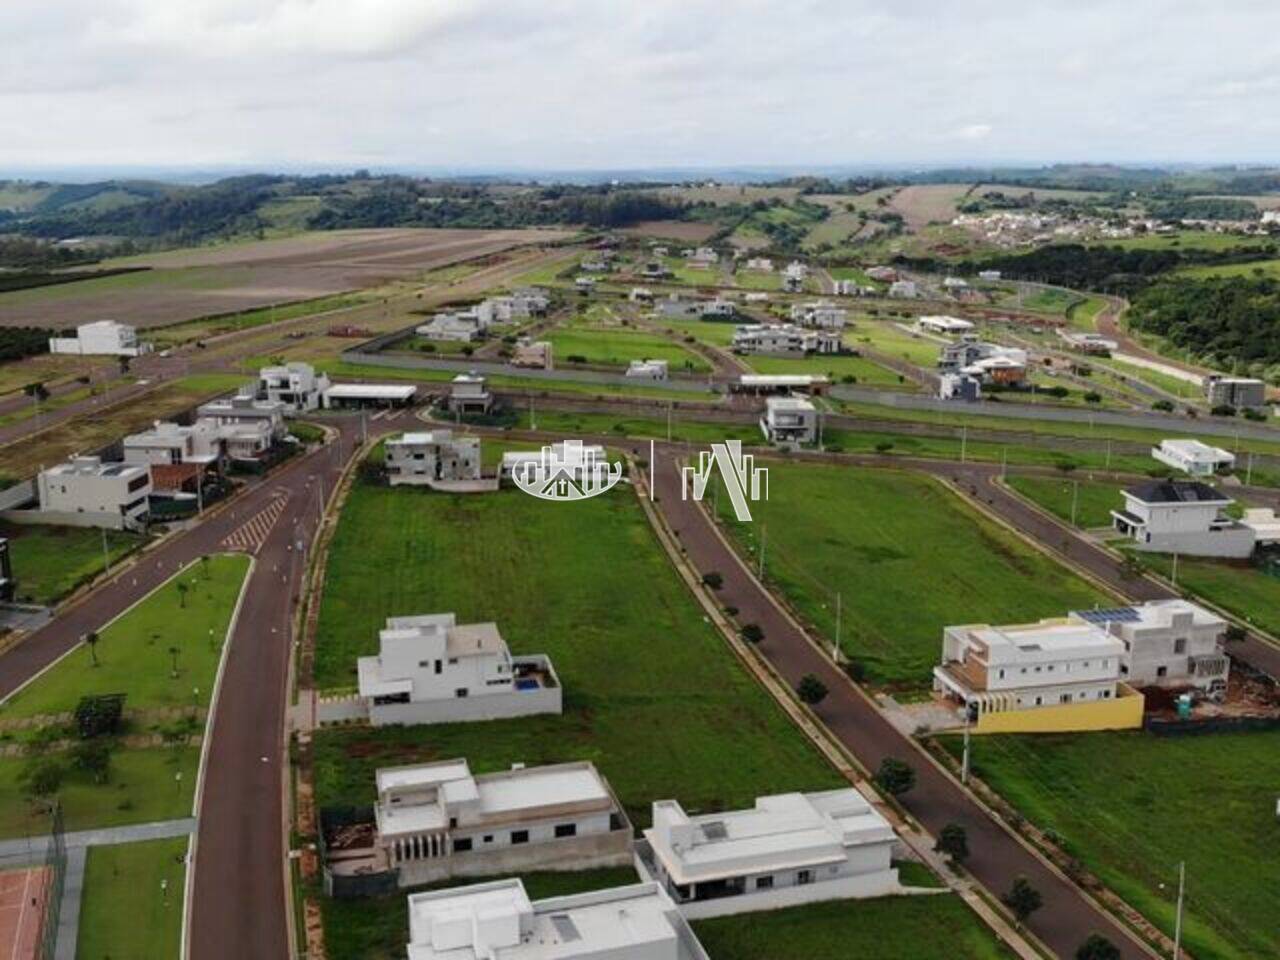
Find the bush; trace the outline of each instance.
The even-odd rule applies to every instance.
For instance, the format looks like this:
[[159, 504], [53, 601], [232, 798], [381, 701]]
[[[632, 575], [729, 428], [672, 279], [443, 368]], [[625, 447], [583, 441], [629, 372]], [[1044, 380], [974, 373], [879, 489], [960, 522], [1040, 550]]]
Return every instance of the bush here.
[[876, 443], [874, 448], [877, 453], [884, 454], [893, 449], [894, 445], [892, 442], [885, 441], [881, 441]]
[[946, 824], [940, 832], [934, 846], [934, 851], [946, 855], [954, 864], [961, 864], [969, 857], [969, 849], [967, 843], [967, 833], [964, 827], [957, 823], [952, 822]]
[[1002, 902], [1013, 914], [1018, 924], [1023, 924], [1036, 911], [1043, 905], [1043, 898], [1039, 891], [1033, 887], [1025, 876], [1017, 876], [1008, 892], [1001, 897]]
[[1225, 417], [1234, 417], [1237, 413], [1236, 408], [1228, 404], [1219, 404], [1212, 407], [1210, 412], [1212, 416]]
[[815, 706], [828, 696], [828, 688], [815, 674], [805, 674], [796, 686], [796, 693], [804, 704]]
[[578, 354], [571, 354], [566, 357], [568, 363], [584, 364], [588, 361], [585, 356]]
[[1075, 960], [1120, 960], [1121, 952], [1110, 940], [1100, 934], [1094, 933], [1089, 936], [1074, 953]]
[[1175, 407], [1172, 401], [1164, 399], [1155, 401], [1151, 405], [1151, 410], [1170, 413], [1174, 411]]
[[89, 739], [101, 736], [114, 735], [119, 731], [122, 720], [125, 694], [111, 694], [110, 695], [90, 696], [81, 698], [75, 712], [77, 735], [80, 739]]
[[865, 665], [861, 660], [852, 659], [843, 664], [843, 669], [847, 676], [856, 683], [863, 683], [867, 675]]
[[1088, 391], [1082, 396], [1086, 403], [1093, 404], [1100, 404], [1103, 398], [1101, 394], [1096, 391]]
[[874, 777], [876, 783], [884, 792], [894, 797], [902, 795], [909, 791], [915, 785], [916, 775], [913, 767], [906, 762], [893, 757], [886, 757], [881, 763]]
[[719, 590], [723, 585], [723, 577], [718, 571], [710, 571], [703, 574], [701, 580], [704, 586], [712, 590]]
[[740, 630], [740, 637], [745, 641], [752, 644], [757, 644], [763, 641], [765, 635], [763, 630], [757, 623], [749, 623], [742, 626]]

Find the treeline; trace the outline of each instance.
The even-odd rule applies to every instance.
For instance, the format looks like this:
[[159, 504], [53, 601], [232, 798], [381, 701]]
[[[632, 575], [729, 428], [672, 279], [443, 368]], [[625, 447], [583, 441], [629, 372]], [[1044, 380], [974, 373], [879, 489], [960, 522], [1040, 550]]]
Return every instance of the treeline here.
[[55, 334], [48, 329], [28, 327], [0, 327], [0, 363], [48, 352], [48, 339]]
[[29, 270], [50, 269], [95, 262], [100, 255], [99, 251], [84, 248], [58, 246], [39, 239], [17, 236], [0, 237], [0, 267], [19, 270]]
[[1280, 380], [1280, 281], [1270, 277], [1228, 277], [1198, 280], [1171, 278], [1149, 286], [1133, 299], [1127, 319], [1134, 328], [1159, 335], [1214, 365], [1235, 369], [1275, 381]]
[[1199, 220], [1252, 220], [1258, 217], [1257, 207], [1250, 201], [1233, 198], [1211, 197], [1183, 197], [1179, 198], [1154, 200], [1148, 203], [1148, 212], [1153, 217], [1164, 220], [1194, 219]]

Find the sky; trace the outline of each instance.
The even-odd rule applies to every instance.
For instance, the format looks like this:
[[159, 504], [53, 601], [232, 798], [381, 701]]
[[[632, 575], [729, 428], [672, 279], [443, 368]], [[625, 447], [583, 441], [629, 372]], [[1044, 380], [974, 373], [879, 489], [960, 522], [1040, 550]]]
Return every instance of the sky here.
[[1156, 0], [836, 0], [642, 0], [3, 0], [0, 4], [0, 172], [70, 168], [488, 170], [877, 166], [1075, 162], [1280, 162], [1280, 2]]

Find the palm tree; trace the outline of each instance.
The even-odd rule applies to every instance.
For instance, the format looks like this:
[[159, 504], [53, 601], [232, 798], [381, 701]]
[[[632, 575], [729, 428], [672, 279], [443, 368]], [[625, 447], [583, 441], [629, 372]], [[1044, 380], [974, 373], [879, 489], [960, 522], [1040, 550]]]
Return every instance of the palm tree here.
[[183, 581], [177, 581], [176, 588], [179, 596], [180, 604], [180, 608], [185, 608], [186, 597], [189, 590], [189, 585]]
[[88, 646], [91, 656], [91, 663], [93, 667], [97, 667], [99, 663], [96, 653], [96, 646], [100, 638], [96, 631], [90, 631], [84, 637], [84, 643]]

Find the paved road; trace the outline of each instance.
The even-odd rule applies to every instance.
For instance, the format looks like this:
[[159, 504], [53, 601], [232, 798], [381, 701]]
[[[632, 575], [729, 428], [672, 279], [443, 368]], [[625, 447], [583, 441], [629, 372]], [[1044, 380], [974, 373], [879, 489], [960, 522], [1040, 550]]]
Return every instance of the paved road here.
[[904, 797], [904, 806], [934, 835], [945, 825], [956, 821], [967, 828], [972, 855], [966, 865], [988, 889], [999, 894], [1008, 889], [1016, 876], [1025, 875], [1044, 897], [1044, 907], [1030, 918], [1029, 928], [1060, 956], [1070, 957], [1090, 932], [1101, 932], [1122, 948], [1124, 958], [1148, 956], [1125, 930], [1087, 901], [1075, 886], [1052, 871], [1011, 836], [951, 780], [923, 758], [868, 699], [855, 690], [829, 659], [821, 655], [760, 585], [743, 568], [735, 553], [723, 543], [699, 508], [681, 499], [679, 475], [674, 461], [677, 447], [659, 447], [656, 486], [658, 505], [698, 571], [719, 570], [724, 580], [718, 599], [738, 608], [741, 621], [761, 624], [766, 638], [759, 648], [786, 681], [794, 686], [805, 673], [817, 674], [832, 692], [815, 710], [827, 727], [864, 765], [873, 770], [890, 755], [911, 763], [918, 773], [916, 787]]

